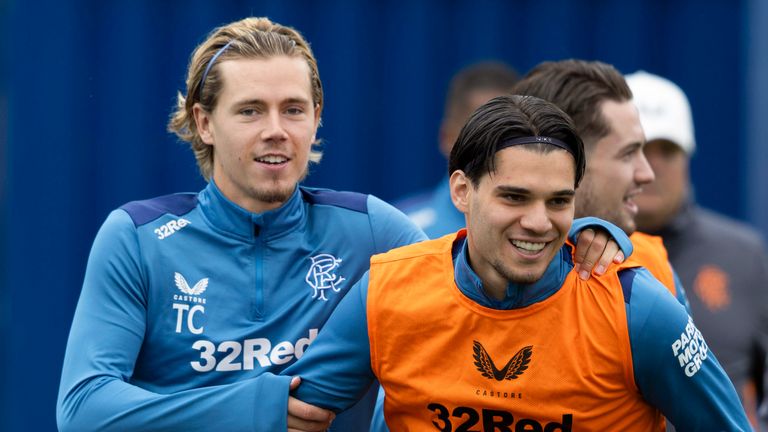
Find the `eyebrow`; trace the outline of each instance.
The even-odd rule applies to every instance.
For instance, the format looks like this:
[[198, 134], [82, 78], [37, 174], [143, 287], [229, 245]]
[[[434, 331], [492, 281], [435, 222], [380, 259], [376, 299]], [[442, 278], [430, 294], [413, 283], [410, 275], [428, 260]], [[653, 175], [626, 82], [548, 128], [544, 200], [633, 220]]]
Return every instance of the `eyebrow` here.
[[519, 187], [509, 186], [499, 185], [496, 189], [500, 191], [505, 192], [520, 194], [529, 194], [530, 190], [523, 188]]
[[[518, 194], [523, 195], [528, 195], [532, 192], [528, 189], [519, 187], [511, 186], [502, 186], [504, 185], [496, 187], [498, 188], [496, 189], [502, 192]], [[564, 190], [555, 191], [550, 194], [553, 196], [575, 196], [575, 189], [562, 189]]]
[[[253, 105], [266, 105], [267, 103], [261, 99], [256, 98], [252, 99], [247, 99], [235, 102], [234, 106]], [[280, 101], [280, 104], [308, 104], [311, 102], [305, 98], [295, 97], [291, 97], [284, 100]]]
[[640, 141], [636, 141], [628, 144], [622, 147], [619, 153], [621, 153], [632, 150], [637, 149], [642, 149], [642, 148], [645, 144], [646, 143]]
[[306, 98], [294, 97], [293, 98], [289, 98], [283, 101], [282, 102], [282, 103], [287, 104], [297, 104], [295, 103], [302, 104], [309, 104], [312, 102]]

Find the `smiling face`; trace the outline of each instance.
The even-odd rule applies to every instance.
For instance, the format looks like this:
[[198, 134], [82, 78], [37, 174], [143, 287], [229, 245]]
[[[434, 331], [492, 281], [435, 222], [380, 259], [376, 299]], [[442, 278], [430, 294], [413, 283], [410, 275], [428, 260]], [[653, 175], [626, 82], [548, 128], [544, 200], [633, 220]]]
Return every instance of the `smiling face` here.
[[574, 158], [566, 150], [554, 149], [547, 154], [520, 146], [512, 146], [495, 153], [496, 171], [482, 176], [476, 188], [462, 171], [454, 171], [450, 179], [452, 199], [457, 208], [465, 214], [467, 223], [469, 260], [471, 266], [481, 279], [488, 293], [497, 298], [503, 298], [508, 282], [519, 283], [531, 283], [540, 279], [557, 252], [564, 243], [574, 215], [574, 185], [575, 173]]
[[309, 66], [302, 57], [276, 56], [268, 58], [227, 60], [219, 64], [223, 87], [213, 112], [207, 112], [198, 105], [194, 107], [195, 120], [203, 142], [214, 149], [213, 180], [225, 196], [246, 210], [258, 213], [279, 207], [290, 197], [298, 182], [306, 175], [311, 148], [319, 122], [319, 112], [312, 102]]
[[585, 177], [577, 192], [576, 217], [595, 216], [609, 221], [620, 227], [628, 234], [634, 233], [636, 226], [635, 219], [638, 209], [634, 199], [642, 190], [642, 186], [654, 180], [654, 174], [643, 152], [644, 135], [636, 108], [631, 101], [619, 102], [607, 100], [600, 104], [603, 117], [610, 129], [609, 133], [594, 143], [588, 153]]

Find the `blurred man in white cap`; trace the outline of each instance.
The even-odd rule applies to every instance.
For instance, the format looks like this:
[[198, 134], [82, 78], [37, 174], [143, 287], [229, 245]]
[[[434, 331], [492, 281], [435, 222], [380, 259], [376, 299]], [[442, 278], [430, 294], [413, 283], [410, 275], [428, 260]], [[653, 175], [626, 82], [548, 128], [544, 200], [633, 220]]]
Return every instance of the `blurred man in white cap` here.
[[759, 233], [744, 224], [696, 205], [689, 174], [689, 160], [695, 149], [694, 129], [689, 103], [683, 91], [670, 80], [642, 71], [626, 76], [638, 108], [647, 143], [644, 152], [655, 174], [655, 181], [643, 186], [643, 192], [635, 199], [639, 209], [636, 221], [639, 230], [661, 236], [668, 251], [670, 260], [687, 290], [691, 310], [698, 326], [738, 390], [751, 422], [756, 427], [757, 407], [762, 390], [762, 380], [768, 335], [768, 261]]

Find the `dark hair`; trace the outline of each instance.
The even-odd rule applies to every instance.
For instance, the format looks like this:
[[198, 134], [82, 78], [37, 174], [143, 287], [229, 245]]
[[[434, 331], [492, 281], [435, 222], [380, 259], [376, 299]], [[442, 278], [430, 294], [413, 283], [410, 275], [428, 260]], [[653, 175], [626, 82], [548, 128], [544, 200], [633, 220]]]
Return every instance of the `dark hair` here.
[[610, 127], [602, 116], [600, 105], [605, 100], [620, 102], [632, 100], [632, 94], [622, 74], [612, 66], [598, 61], [590, 62], [572, 59], [555, 62], [543, 62], [536, 66], [514, 86], [514, 94], [535, 96], [553, 103], [568, 114], [572, 119], [580, 136], [589, 145], [610, 133]]
[[[578, 187], [585, 170], [585, 157], [583, 144], [569, 116], [552, 103], [535, 97], [514, 95], [496, 97], [476, 110], [462, 129], [451, 152], [449, 162], [449, 174], [461, 169], [476, 187], [483, 175], [493, 173], [495, 169], [495, 156], [500, 143], [509, 139], [533, 136], [541, 136], [555, 138], [566, 144], [575, 161], [575, 187]], [[562, 149], [551, 144], [536, 143], [522, 145], [526, 148], [543, 153]]]
[[511, 67], [502, 62], [494, 61], [486, 61], [463, 67], [451, 80], [446, 98], [444, 117], [448, 118], [461, 117], [457, 119], [463, 123], [468, 114], [463, 113], [469, 110], [469, 98], [472, 93], [482, 91], [497, 91], [511, 94], [512, 88], [519, 79], [518, 73]]

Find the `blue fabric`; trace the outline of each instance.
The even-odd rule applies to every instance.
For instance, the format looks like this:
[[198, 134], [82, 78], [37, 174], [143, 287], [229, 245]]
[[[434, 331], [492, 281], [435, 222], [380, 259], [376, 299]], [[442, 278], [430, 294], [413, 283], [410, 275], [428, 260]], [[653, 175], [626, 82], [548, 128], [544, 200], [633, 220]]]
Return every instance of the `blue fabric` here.
[[311, 204], [326, 205], [330, 205], [344, 208], [360, 212], [367, 212], [367, 195], [353, 192], [341, 192], [324, 189], [312, 189], [302, 188], [302, 193], [305, 200]]
[[[225, 198], [212, 182], [197, 196], [195, 208], [181, 216], [168, 212], [138, 227], [124, 209], [114, 210], [105, 221], [94, 242], [65, 357], [57, 410], [60, 430], [236, 430], [265, 431], [284, 430], [289, 378], [276, 375], [302, 355], [336, 306], [367, 267], [370, 255], [424, 239], [424, 235], [400, 212], [372, 196], [298, 188], [283, 207], [259, 214], [249, 213]], [[336, 418], [334, 430], [362, 430], [368, 428], [370, 405]], [[169, 201], [167, 197], [126, 206], [133, 214]], [[335, 203], [361, 202], [353, 211]], [[307, 196], [324, 198], [309, 202]]]
[[408, 215], [414, 223], [422, 229], [429, 238], [434, 239], [453, 232], [465, 227], [465, 216], [454, 206], [450, 196], [449, 180], [447, 176], [432, 190], [423, 192], [395, 202], [394, 205]]
[[618, 244], [627, 259], [632, 254], [633, 250], [633, 246], [630, 239], [622, 229], [611, 223], [595, 217], [590, 217], [574, 219], [573, 223], [569, 232], [569, 240], [575, 245], [579, 233], [585, 229], [592, 228], [601, 228], [607, 231]]
[[678, 431], [752, 431], [751, 427], [745, 415], [736, 391], [683, 305], [670, 294], [668, 290], [644, 268], [624, 270], [632, 274], [633, 285], [632, 296], [627, 308], [631, 347], [636, 384], [647, 401], [660, 409]]
[[371, 420], [370, 432], [389, 432], [389, 429], [386, 423], [384, 416], [384, 409], [385, 393], [383, 387], [380, 386], [375, 403], [374, 414]]
[[[675, 291], [677, 300], [684, 306], [688, 314], [692, 316], [690, 303], [687, 296], [685, 288], [676, 270], [672, 266], [673, 277], [674, 282], [675, 286]], [[670, 267], [673, 265], [670, 262]]]
[[337, 412], [341, 412], [354, 404], [376, 378], [370, 366], [371, 364], [367, 323], [366, 303], [369, 279], [367, 272], [350, 290], [349, 294], [342, 300], [333, 315], [334, 319], [328, 322], [328, 327], [323, 332], [322, 343], [318, 344], [313, 343], [312, 349], [306, 352], [307, 361], [297, 362], [285, 370], [283, 374], [302, 377], [302, 384], [292, 393], [299, 399]]
[[185, 214], [195, 208], [197, 204], [197, 198], [196, 194], [188, 193], [179, 193], [156, 198], [152, 200], [136, 201], [125, 204], [121, 208], [130, 215], [136, 226], [140, 226], [153, 221], [165, 214], [172, 214], [178, 216]]

